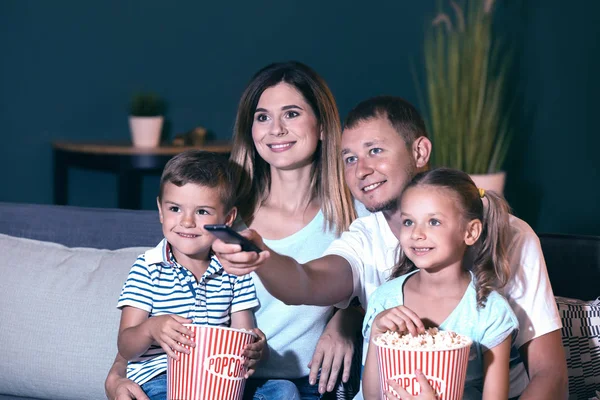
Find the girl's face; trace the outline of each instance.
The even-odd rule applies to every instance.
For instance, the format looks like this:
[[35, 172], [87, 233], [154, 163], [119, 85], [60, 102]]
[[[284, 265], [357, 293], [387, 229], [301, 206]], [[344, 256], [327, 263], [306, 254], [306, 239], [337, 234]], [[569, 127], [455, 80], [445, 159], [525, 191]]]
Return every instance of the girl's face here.
[[285, 170], [292, 170], [311, 164], [321, 136], [317, 119], [311, 107], [297, 89], [290, 85], [282, 82], [265, 90], [260, 97], [254, 116], [252, 128], [252, 137], [256, 148], [260, 156], [273, 167]]
[[403, 194], [400, 206], [402, 221], [400, 233], [400, 244], [407, 257], [420, 269], [435, 271], [453, 265], [461, 267], [467, 244], [472, 244], [468, 230], [470, 225], [465, 221], [461, 210], [457, 205], [456, 195], [450, 190], [438, 187], [424, 185], [409, 188]]

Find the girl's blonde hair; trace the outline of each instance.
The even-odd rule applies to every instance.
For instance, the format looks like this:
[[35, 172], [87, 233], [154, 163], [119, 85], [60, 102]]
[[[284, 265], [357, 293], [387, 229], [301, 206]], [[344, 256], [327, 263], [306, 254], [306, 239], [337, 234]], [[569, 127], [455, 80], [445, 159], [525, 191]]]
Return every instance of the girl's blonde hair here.
[[[494, 191], [480, 191], [467, 173], [458, 170], [446, 168], [439, 168], [417, 174], [405, 188], [403, 194], [410, 188], [421, 186], [430, 186], [445, 189], [453, 193], [462, 212], [465, 224], [475, 219], [481, 220], [483, 227], [481, 234], [477, 242], [468, 249], [465, 256], [469, 262], [464, 264], [475, 274], [475, 284], [477, 295], [477, 303], [479, 307], [484, 307], [488, 296], [491, 291], [500, 289], [506, 285], [510, 275], [509, 261], [507, 251], [510, 230], [509, 221], [510, 208], [504, 199]], [[391, 278], [395, 278], [417, 268], [400, 248], [398, 261], [392, 271]], [[486, 211], [483, 205], [483, 196], [490, 202]]]
[[322, 78], [311, 68], [301, 63], [293, 62], [275, 63], [267, 66], [256, 73], [242, 95], [238, 108], [233, 137], [233, 148], [230, 159], [237, 166], [238, 198], [238, 207], [245, 222], [249, 225], [257, 208], [268, 198], [271, 181], [269, 164], [264, 161], [257, 152], [252, 139], [252, 127], [258, 102], [263, 92], [267, 89], [283, 82], [297, 89], [311, 107], [317, 119], [319, 128], [323, 133], [323, 139], [319, 143], [313, 161], [311, 176], [311, 200], [317, 198], [321, 200], [321, 206], [328, 229], [334, 229], [338, 235], [345, 231], [356, 217], [356, 213], [351, 195], [343, 180], [343, 170], [342, 159], [339, 154], [341, 145], [341, 126], [336, 104], [331, 92]]

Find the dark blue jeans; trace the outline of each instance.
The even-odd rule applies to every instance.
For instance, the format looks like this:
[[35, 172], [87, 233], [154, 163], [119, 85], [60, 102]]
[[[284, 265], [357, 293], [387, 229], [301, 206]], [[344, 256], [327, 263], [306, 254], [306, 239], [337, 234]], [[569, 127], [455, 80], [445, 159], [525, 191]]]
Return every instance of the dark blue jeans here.
[[322, 398], [318, 391], [318, 385], [309, 385], [308, 377], [287, 380], [283, 379], [275, 379], [253, 378], [248, 379], [245, 385], [244, 395], [243, 400], [317, 400]]
[[[252, 378], [248, 379], [245, 385], [244, 396], [244, 400], [317, 400], [322, 397], [318, 392], [318, 385], [310, 385], [307, 377], [289, 380], [279, 379], [268, 379]], [[144, 391], [150, 400], [166, 400], [166, 392], [167, 388], [166, 373], [164, 373], [155, 377], [141, 386]]]
[[142, 390], [146, 393], [150, 400], [166, 400], [167, 396], [167, 377], [166, 373], [162, 373], [149, 381], [145, 383], [141, 386]]

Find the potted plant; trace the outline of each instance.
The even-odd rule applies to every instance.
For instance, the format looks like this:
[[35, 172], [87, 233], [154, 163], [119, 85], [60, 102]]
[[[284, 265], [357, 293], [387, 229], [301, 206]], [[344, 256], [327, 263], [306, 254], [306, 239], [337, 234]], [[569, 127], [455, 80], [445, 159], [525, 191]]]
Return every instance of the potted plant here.
[[129, 121], [133, 146], [146, 148], [151, 147], [155, 147], [159, 145], [164, 118], [164, 104], [160, 97], [153, 93], [137, 93], [131, 98], [129, 117]]
[[505, 102], [505, 87], [511, 56], [504, 53], [499, 41], [495, 40], [492, 29], [494, 0], [464, 0], [460, 2], [449, 1], [453, 18], [442, 10], [433, 21], [425, 37], [425, 96], [420, 95], [427, 128], [434, 144], [431, 160], [432, 166], [445, 166], [460, 169], [470, 174], [478, 186], [503, 193], [505, 174], [501, 169], [506, 156], [511, 136], [508, 126], [508, 115]]

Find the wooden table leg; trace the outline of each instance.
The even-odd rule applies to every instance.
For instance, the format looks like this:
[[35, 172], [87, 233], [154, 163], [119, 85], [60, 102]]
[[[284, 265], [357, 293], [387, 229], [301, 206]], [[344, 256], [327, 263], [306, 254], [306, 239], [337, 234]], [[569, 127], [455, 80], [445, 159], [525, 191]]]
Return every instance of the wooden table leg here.
[[130, 170], [128, 171], [121, 171], [118, 175], [118, 207], [124, 209], [134, 209], [136, 210], [141, 209], [141, 199], [142, 195], [141, 191], [142, 187], [142, 175]]
[[68, 166], [66, 156], [60, 151], [55, 149], [53, 152], [53, 171], [54, 177], [53, 198], [54, 204], [61, 205], [66, 205], [68, 202]]

